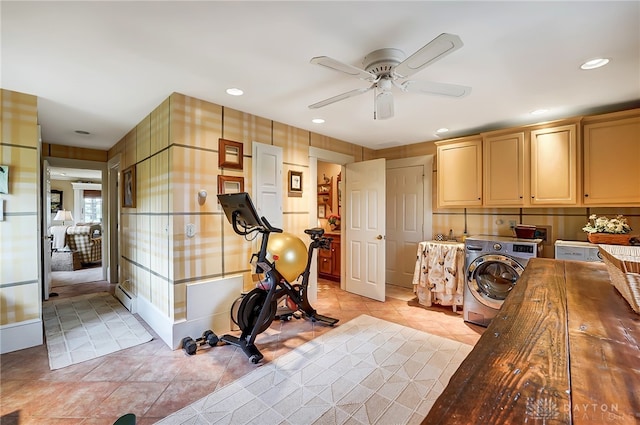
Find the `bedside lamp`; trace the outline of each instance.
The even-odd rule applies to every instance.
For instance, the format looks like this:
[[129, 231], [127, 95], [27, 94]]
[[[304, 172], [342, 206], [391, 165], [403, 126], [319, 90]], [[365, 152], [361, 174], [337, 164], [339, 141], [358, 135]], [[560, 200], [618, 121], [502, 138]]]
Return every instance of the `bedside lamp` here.
[[63, 222], [63, 226], [65, 221], [73, 221], [73, 218], [71, 212], [66, 210], [58, 210], [54, 218], [54, 220]]

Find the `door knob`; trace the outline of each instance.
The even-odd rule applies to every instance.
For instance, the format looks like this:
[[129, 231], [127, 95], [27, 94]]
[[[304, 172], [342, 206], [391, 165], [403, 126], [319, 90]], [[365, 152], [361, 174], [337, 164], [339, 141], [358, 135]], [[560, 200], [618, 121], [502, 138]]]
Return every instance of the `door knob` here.
[[383, 238], [383, 236], [381, 235], [379, 235], [375, 238], [378, 240], [382, 240]]

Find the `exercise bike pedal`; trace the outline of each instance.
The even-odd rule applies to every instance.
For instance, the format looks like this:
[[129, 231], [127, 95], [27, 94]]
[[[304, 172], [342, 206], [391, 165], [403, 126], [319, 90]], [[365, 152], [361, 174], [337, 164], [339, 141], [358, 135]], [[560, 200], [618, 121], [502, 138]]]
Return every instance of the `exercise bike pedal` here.
[[311, 315], [310, 317], [313, 322], [320, 322], [328, 325], [331, 326], [335, 325], [339, 320], [339, 319], [332, 318], [330, 317], [315, 313], [315, 314]]

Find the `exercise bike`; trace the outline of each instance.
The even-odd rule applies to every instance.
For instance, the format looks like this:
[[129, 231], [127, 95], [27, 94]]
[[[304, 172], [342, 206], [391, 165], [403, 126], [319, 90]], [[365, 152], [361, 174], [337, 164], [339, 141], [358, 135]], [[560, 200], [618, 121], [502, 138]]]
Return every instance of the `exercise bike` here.
[[[252, 363], [256, 364], [264, 357], [254, 343], [257, 336], [268, 328], [276, 316], [278, 300], [288, 296], [287, 304], [296, 309], [313, 322], [318, 322], [331, 326], [335, 325], [339, 320], [319, 314], [309, 303], [307, 294], [313, 250], [320, 248], [330, 249], [331, 239], [323, 236], [324, 230], [318, 227], [303, 231], [312, 238], [308, 250], [300, 238], [294, 235], [272, 226], [265, 217], [259, 218], [254, 206], [248, 194], [244, 193], [217, 195], [228, 220], [237, 234], [245, 237], [262, 235], [259, 252], [252, 254], [250, 263], [255, 266], [256, 273], [265, 275], [258, 286], [242, 297], [235, 319], [241, 331], [241, 336], [223, 335], [220, 340], [231, 345], [240, 347]], [[301, 276], [302, 284], [291, 284]]]

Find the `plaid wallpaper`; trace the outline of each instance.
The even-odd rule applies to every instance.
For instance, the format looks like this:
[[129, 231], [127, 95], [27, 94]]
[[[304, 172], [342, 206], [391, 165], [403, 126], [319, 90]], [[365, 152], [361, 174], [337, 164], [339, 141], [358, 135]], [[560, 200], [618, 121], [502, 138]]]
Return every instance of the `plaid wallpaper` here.
[[39, 158], [37, 113], [37, 97], [29, 95], [0, 89], [0, 135], [0, 165], [9, 165], [9, 185], [7, 194], [0, 194], [0, 202], [4, 202], [4, 221], [0, 221], [0, 326], [36, 319], [40, 318], [41, 292], [39, 280], [40, 249], [38, 227], [39, 198], [38, 194]]
[[[126, 281], [128, 290], [150, 301], [155, 307], [174, 320], [186, 319], [186, 287], [188, 283], [242, 274], [246, 290], [252, 287], [249, 259], [256, 246], [233, 232], [216, 200], [218, 175], [244, 177], [244, 190], [251, 193], [252, 141], [283, 147], [284, 229], [300, 235], [307, 242], [303, 231], [309, 224], [310, 181], [303, 179], [303, 197], [287, 197], [288, 170], [300, 171], [308, 177], [308, 149], [315, 142], [326, 149], [336, 146], [335, 150], [362, 158], [365, 150], [350, 144], [245, 113], [179, 94], [175, 92], [109, 151], [109, 156], [123, 153], [125, 166], [133, 165], [130, 159], [136, 157], [136, 208], [123, 208], [121, 224], [121, 282]], [[243, 143], [243, 170], [218, 168], [218, 142], [220, 138]], [[206, 202], [199, 202], [197, 192], [203, 189], [209, 193]], [[189, 238], [186, 233], [186, 225], [193, 225], [196, 234]]]

